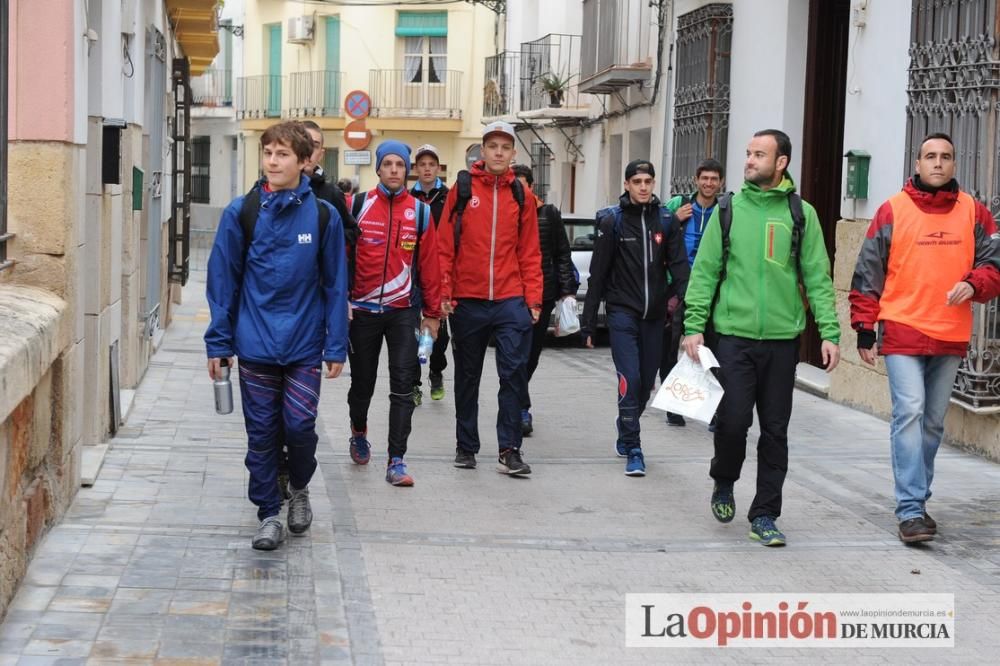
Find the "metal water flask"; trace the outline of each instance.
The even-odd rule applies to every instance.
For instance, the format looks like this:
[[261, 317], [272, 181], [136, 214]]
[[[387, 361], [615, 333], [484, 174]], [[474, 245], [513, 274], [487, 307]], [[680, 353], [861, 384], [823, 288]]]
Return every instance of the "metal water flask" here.
[[228, 359], [224, 358], [221, 361], [221, 379], [217, 379], [213, 381], [216, 412], [221, 415], [230, 414], [233, 410], [233, 400], [232, 385], [230, 379], [230, 369]]

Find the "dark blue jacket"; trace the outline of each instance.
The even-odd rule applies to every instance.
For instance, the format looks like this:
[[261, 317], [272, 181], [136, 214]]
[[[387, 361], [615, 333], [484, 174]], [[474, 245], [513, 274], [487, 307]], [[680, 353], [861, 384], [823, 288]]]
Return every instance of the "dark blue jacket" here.
[[347, 289], [346, 258], [342, 222], [339, 213], [325, 201], [318, 202], [330, 210], [330, 221], [320, 239], [317, 203], [307, 178], [303, 176], [295, 190], [261, 191], [261, 205], [252, 240], [246, 252], [239, 218], [243, 197], [237, 197], [223, 212], [208, 264], [207, 295], [212, 319], [204, 337], [209, 358], [236, 356], [247, 361], [278, 365], [319, 365], [322, 361], [345, 362], [347, 349]]

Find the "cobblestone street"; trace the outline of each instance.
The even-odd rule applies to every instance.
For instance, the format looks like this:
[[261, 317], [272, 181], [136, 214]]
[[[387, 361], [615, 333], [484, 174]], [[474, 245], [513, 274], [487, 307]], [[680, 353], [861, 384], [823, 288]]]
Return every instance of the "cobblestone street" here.
[[[952, 448], [941, 449], [930, 510], [941, 525], [939, 538], [925, 547], [905, 548], [895, 535], [887, 423], [799, 391], [790, 429], [791, 457], [781, 526], [790, 539], [786, 549], [767, 549], [748, 541], [744, 515], [753, 490], [755, 462], [752, 450], [736, 489], [737, 520], [723, 526], [709, 513], [711, 438], [702, 423], [667, 429], [660, 412], [649, 410], [642, 420], [648, 476], [628, 478], [613, 451], [614, 381], [609, 349], [546, 349], [532, 385], [536, 430], [523, 449], [534, 471], [529, 479], [508, 478], [493, 471], [496, 374], [488, 360], [482, 394], [480, 468], [454, 469], [454, 418], [450, 370], [446, 371], [447, 397], [416, 409], [408, 459], [416, 484], [412, 489], [393, 488], [384, 481], [387, 384], [384, 367], [371, 412], [372, 464], [359, 468], [348, 458], [347, 376], [323, 382], [318, 471], [311, 487], [315, 521], [310, 532], [269, 554], [250, 549], [256, 510], [246, 499], [245, 440], [240, 409], [225, 418], [215, 415], [201, 337], [207, 321], [203, 273], [196, 272], [93, 487], [81, 489], [65, 519], [44, 538], [0, 630], [0, 664], [200, 664], [427, 663], [570, 664], [736, 662], [992, 663], [1000, 626], [1000, 466]], [[953, 650], [626, 650], [624, 636], [626, 592], [942, 592], [955, 594], [957, 617]]]

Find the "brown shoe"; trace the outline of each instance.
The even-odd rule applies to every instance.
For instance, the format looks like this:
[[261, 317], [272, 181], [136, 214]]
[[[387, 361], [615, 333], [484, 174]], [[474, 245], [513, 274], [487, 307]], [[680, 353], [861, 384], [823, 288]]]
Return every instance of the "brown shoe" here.
[[934, 537], [934, 533], [927, 525], [923, 517], [919, 517], [906, 520], [900, 523], [898, 533], [900, 540], [905, 543], [914, 543], [932, 540]]
[[925, 512], [923, 518], [924, 523], [933, 535], [937, 533], [937, 525], [936, 521]]

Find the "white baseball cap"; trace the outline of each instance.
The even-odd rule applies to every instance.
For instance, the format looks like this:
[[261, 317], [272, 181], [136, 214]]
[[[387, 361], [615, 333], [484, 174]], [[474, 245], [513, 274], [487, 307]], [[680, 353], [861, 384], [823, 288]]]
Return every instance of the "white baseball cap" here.
[[482, 132], [482, 137], [484, 141], [490, 134], [503, 134], [509, 137], [512, 141], [516, 141], [516, 137], [513, 126], [507, 122], [499, 121], [495, 121], [485, 126]]
[[430, 144], [423, 144], [416, 149], [413, 158], [414, 164], [423, 154], [432, 154], [439, 163], [440, 161], [440, 157], [437, 148]]

